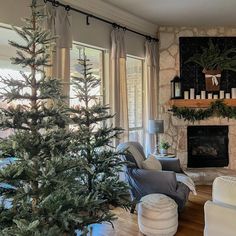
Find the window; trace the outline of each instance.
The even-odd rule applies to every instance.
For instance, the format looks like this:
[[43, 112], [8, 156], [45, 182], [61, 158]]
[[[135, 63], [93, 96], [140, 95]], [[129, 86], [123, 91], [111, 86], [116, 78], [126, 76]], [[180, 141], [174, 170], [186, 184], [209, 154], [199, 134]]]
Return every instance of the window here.
[[143, 144], [143, 60], [141, 59], [136, 58], [132, 57], [127, 57], [127, 85], [128, 101], [128, 105], [129, 127], [129, 140], [132, 141], [137, 141]]
[[[27, 68], [21, 68], [21, 66], [19, 66], [11, 64], [11, 62], [10, 58], [14, 56], [16, 56], [16, 49], [8, 44], [8, 40], [11, 40], [19, 43], [23, 42], [16, 32], [8, 28], [2, 27], [0, 25], [0, 33], [1, 37], [0, 42], [0, 77], [5, 78], [10, 78], [10, 77], [15, 79], [22, 80], [22, 76], [20, 72], [20, 71], [26, 73], [27, 75]], [[2, 108], [6, 108], [10, 105], [12, 106], [16, 106], [18, 104], [26, 104], [26, 101], [12, 101], [10, 104], [5, 101], [4, 101], [2, 97], [0, 95], [0, 107]], [[9, 130], [0, 131], [0, 138], [4, 138], [11, 134], [12, 134], [13, 130], [7, 129]], [[4, 89], [8, 89], [5, 85], [4, 83], [0, 82], [0, 93], [4, 93]], [[21, 93], [30, 92], [26, 87], [25, 89], [21, 91]]]
[[[85, 54], [86, 58], [90, 60], [90, 64], [92, 64], [92, 75], [101, 80], [101, 84], [92, 91], [91, 95], [93, 95], [97, 96], [100, 101], [102, 100], [103, 96], [103, 84], [102, 86], [103, 78], [103, 60], [104, 54], [103, 50], [86, 46], [78, 44], [73, 44], [70, 57], [71, 57], [71, 77], [77, 77], [81, 76], [81, 73], [82, 69], [78, 64], [78, 60], [80, 56], [81, 55]], [[70, 106], [75, 106], [80, 104], [80, 102], [78, 98], [75, 97], [76, 93], [73, 88], [73, 84], [70, 87]]]
[[[90, 94], [91, 96], [95, 96], [98, 100], [98, 101], [103, 102], [103, 70], [104, 62], [103, 64], [104, 58], [104, 52], [103, 50], [87, 46], [85, 46], [81, 44], [76, 44], [74, 43], [70, 54], [71, 64], [70, 73], [71, 71], [71, 81], [73, 77], [80, 77], [83, 69], [78, 63], [78, 59], [81, 57], [82, 59], [84, 55], [85, 55], [91, 65], [92, 70], [91, 68], [92, 75], [97, 78], [101, 81], [100, 85], [96, 87], [92, 90]], [[76, 92], [72, 83], [71, 82], [70, 89], [70, 106], [73, 107], [79, 106], [82, 102], [76, 96]], [[79, 127], [76, 125], [70, 125], [71, 130], [72, 129], [76, 129]], [[97, 124], [94, 128], [98, 128], [102, 125], [101, 124]], [[92, 101], [89, 105], [93, 105], [96, 101]]]

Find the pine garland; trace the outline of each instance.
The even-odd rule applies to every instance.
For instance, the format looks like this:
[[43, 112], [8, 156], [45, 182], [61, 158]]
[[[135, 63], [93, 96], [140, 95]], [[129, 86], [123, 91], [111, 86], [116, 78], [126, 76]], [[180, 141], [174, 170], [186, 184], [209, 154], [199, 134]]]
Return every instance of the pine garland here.
[[175, 116], [180, 119], [184, 119], [185, 121], [189, 121], [193, 123], [196, 121], [205, 120], [215, 115], [215, 116], [225, 118], [232, 119], [236, 119], [236, 107], [232, 107], [225, 104], [223, 100], [218, 100], [216, 101], [211, 103], [209, 107], [205, 109], [200, 109], [183, 107], [183, 108], [178, 107], [174, 106], [169, 110], [173, 113], [173, 116]]

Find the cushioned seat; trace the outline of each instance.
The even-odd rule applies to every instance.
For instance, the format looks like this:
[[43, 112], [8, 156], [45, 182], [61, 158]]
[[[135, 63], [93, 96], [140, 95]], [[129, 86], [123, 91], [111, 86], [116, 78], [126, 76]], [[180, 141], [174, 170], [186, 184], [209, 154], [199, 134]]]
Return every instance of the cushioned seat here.
[[131, 195], [133, 199], [139, 201], [143, 197], [149, 194], [158, 193], [164, 194], [175, 200], [178, 206], [178, 210], [181, 211], [184, 207], [189, 195], [190, 189], [186, 185], [182, 183], [177, 181], [176, 177], [176, 173], [180, 173], [184, 174], [181, 169], [179, 159], [175, 158], [176, 159], [169, 158], [169, 160], [165, 159], [159, 159], [162, 167], [161, 171], [152, 170], [148, 169], [143, 169], [142, 164], [146, 159], [145, 155], [143, 151], [143, 147], [137, 142], [127, 142], [119, 145], [117, 148], [119, 152], [124, 153], [122, 156], [124, 160], [129, 162], [123, 171], [123, 178], [128, 182], [131, 187]]
[[177, 205], [175, 201], [165, 195], [161, 194], [150, 194], [143, 197], [138, 205], [138, 223], [140, 231], [147, 236], [172, 236], [176, 233], [178, 226], [178, 220]]
[[217, 177], [214, 181], [212, 189], [212, 201], [207, 201], [204, 206], [205, 220], [205, 224], [204, 235], [207, 236], [223, 236], [221, 235], [230, 236], [236, 236], [236, 177], [224, 176], [220, 176], [222, 177]]

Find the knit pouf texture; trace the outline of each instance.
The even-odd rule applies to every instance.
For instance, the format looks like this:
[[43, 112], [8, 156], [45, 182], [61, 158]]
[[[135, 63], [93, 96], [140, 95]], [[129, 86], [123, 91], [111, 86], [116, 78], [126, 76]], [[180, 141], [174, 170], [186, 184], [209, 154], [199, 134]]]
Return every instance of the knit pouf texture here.
[[173, 236], [177, 232], [178, 224], [178, 218], [177, 205], [174, 200], [165, 195], [161, 194], [150, 194], [143, 197], [138, 205], [138, 221], [139, 229], [144, 235], [149, 236]]

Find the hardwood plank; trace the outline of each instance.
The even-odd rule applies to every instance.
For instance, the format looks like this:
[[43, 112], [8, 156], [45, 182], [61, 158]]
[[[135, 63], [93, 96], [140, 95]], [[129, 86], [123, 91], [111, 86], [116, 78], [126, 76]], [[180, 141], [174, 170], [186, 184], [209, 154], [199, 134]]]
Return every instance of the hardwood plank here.
[[[211, 198], [212, 190], [211, 192], [212, 186], [197, 186], [197, 190], [198, 194], [197, 196], [190, 194], [189, 200], [185, 207], [184, 211], [179, 214], [179, 223], [178, 230], [175, 236], [202, 236], [204, 228], [204, 203]], [[143, 234], [139, 232], [137, 218], [137, 213], [132, 214], [120, 208], [116, 208], [114, 211], [118, 218], [114, 223], [114, 230], [110, 224], [94, 225], [93, 228], [93, 236], [143, 236]]]

